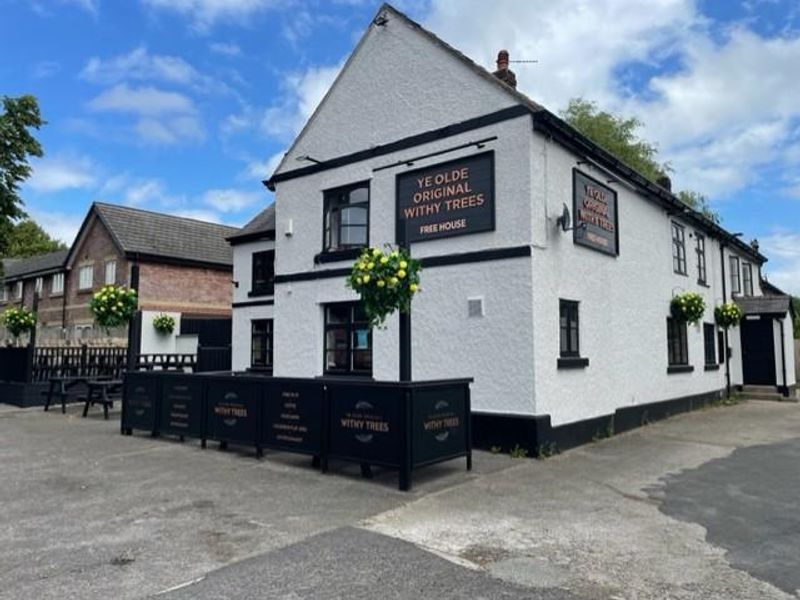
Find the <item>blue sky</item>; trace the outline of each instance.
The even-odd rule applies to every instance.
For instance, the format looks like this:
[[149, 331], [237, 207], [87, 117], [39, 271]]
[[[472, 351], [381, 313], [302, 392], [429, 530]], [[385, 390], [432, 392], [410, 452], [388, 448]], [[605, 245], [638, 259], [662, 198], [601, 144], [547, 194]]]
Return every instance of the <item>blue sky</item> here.
[[[36, 94], [48, 124], [39, 135], [47, 154], [24, 189], [28, 211], [52, 233], [69, 241], [93, 199], [242, 225], [271, 199], [261, 183], [313, 110], [380, 4], [372, 1], [223, 0], [0, 0], [4, 29], [0, 42], [2, 95]], [[537, 63], [515, 65], [520, 88], [553, 111], [561, 110], [572, 97], [583, 96], [617, 112], [640, 117], [646, 124], [641, 134], [659, 144], [662, 159], [672, 164], [675, 187], [706, 193], [728, 229], [758, 238], [771, 259], [766, 270], [773, 282], [800, 294], [800, 70], [800, 4], [795, 0], [651, 0], [644, 11], [640, 0], [402, 0], [395, 5], [488, 68], [500, 47], [508, 48], [512, 59], [537, 59]]]

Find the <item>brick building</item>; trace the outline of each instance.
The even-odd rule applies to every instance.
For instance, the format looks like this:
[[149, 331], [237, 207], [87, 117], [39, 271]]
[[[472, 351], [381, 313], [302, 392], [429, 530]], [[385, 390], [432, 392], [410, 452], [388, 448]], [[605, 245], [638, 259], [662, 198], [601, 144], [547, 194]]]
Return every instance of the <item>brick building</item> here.
[[[139, 304], [144, 320], [159, 313], [173, 314], [178, 321], [182, 316], [203, 317], [229, 317], [231, 313], [232, 251], [225, 239], [237, 232], [235, 228], [110, 204], [93, 203], [70, 250], [28, 259], [6, 261], [3, 291], [0, 295], [0, 311], [7, 306], [32, 306], [34, 290], [40, 289], [39, 320], [39, 340], [48, 343], [57, 341], [80, 342], [108, 336], [95, 326], [88, 305], [93, 293], [105, 284], [130, 285], [133, 266], [139, 266]], [[125, 339], [125, 331], [111, 333], [119, 342]]]

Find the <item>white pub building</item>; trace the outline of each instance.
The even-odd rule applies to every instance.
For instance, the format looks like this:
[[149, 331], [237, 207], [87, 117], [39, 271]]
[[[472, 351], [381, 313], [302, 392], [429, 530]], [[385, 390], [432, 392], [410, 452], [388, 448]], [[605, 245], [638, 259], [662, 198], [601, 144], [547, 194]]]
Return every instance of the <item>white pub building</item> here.
[[[668, 182], [651, 183], [517, 90], [506, 52], [499, 53], [496, 72], [488, 72], [389, 5], [382, 6], [333, 85], [266, 185], [275, 192], [275, 202], [234, 238], [234, 370], [256, 369], [287, 377], [337, 376], [397, 380], [400, 366], [398, 315], [389, 319], [386, 329], [371, 331], [345, 278], [363, 246], [396, 245], [403, 237], [423, 266], [421, 288], [412, 309], [412, 368], [414, 380], [472, 377], [473, 436], [477, 445], [521, 446], [533, 451], [569, 447], [610, 430], [619, 431], [721, 398], [727, 389], [759, 384], [787, 396], [795, 392], [791, 300], [760, 277], [765, 258], [757, 249], [681, 203], [670, 191]], [[670, 317], [670, 299], [689, 290], [703, 295], [707, 311], [699, 323], [689, 326]], [[715, 324], [714, 308], [734, 299], [746, 314], [740, 326], [724, 330]]]

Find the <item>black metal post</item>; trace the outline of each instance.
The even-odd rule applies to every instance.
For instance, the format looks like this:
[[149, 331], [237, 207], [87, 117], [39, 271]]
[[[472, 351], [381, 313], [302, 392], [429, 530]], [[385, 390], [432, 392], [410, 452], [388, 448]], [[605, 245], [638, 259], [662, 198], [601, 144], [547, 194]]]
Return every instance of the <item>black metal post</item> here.
[[[134, 371], [137, 356], [140, 352], [141, 334], [141, 311], [137, 310], [133, 318], [128, 324], [128, 345], [126, 361], [126, 371]], [[140, 269], [138, 264], [134, 264], [131, 269], [130, 288], [136, 290], [138, 299]]]
[[[29, 340], [25, 378], [26, 383], [32, 383], [34, 378], [34, 364], [37, 333], [37, 329], [35, 325], [29, 336]], [[39, 292], [34, 291], [32, 306], [32, 311], [35, 316], [37, 314], [39, 302]]]
[[[409, 305], [409, 311], [406, 313], [401, 312], [399, 316], [399, 323], [400, 327], [399, 336], [399, 353], [400, 381], [407, 382], [412, 381], [412, 370], [411, 309]], [[407, 228], [404, 221], [400, 227], [401, 234], [399, 242], [400, 249], [410, 250], [410, 245], [407, 239]]]
[[[729, 357], [730, 359], [729, 332], [729, 327], [724, 327], [725, 355], [725, 366], [726, 388], [726, 397], [731, 398], [731, 379]], [[724, 253], [725, 245], [720, 243], [721, 274], [722, 279], [723, 303], [727, 302], [726, 275], [725, 268], [725, 257]]]

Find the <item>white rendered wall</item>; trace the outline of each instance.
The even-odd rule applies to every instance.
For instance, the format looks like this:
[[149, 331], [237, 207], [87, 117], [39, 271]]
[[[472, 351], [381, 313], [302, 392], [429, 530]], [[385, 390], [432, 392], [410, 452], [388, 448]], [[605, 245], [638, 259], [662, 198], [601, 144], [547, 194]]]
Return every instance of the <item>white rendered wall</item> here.
[[[481, 80], [475, 71], [414, 27], [390, 14], [385, 27], [371, 26], [343, 72], [287, 155], [278, 172], [288, 171], [305, 165], [294, 160], [299, 156], [308, 155], [318, 160], [325, 160], [390, 142], [467, 119], [484, 115], [516, 104], [514, 98], [497, 86]], [[492, 67], [493, 57], [487, 57], [486, 67]]]
[[[530, 169], [518, 167], [529, 164], [532, 120], [525, 116], [389, 155], [281, 183], [277, 186], [277, 231], [284, 231], [289, 218], [293, 220], [293, 237], [278, 236], [276, 254], [278, 275], [349, 267], [352, 261], [315, 265], [314, 258], [322, 249], [323, 190], [360, 181], [370, 180], [370, 245], [395, 243], [395, 180], [400, 173], [491, 150], [495, 151], [495, 231], [415, 243], [412, 249], [415, 258], [529, 245], [531, 238]], [[412, 323], [414, 379], [476, 377], [472, 398], [474, 410], [533, 415], [531, 281], [530, 258], [523, 258], [426, 269], [422, 276], [422, 292], [415, 301]], [[357, 299], [344, 283], [344, 277], [311, 281], [277, 284], [275, 300], [275, 376], [319, 376], [323, 370], [323, 304]], [[399, 370], [397, 318], [388, 321], [387, 330], [373, 333], [373, 376], [377, 379], [397, 379]], [[373, 168], [495, 135], [499, 138], [480, 149], [473, 147], [414, 162], [413, 166], [373, 172]], [[467, 298], [484, 297], [486, 317], [475, 319], [467, 318]]]
[[252, 320], [273, 318], [274, 311], [272, 305], [265, 305], [235, 306], [241, 303], [257, 303], [272, 298], [268, 296], [249, 297], [252, 287], [252, 257], [254, 253], [275, 249], [275, 243], [269, 239], [233, 245], [233, 280], [239, 284], [233, 289], [232, 332], [232, 369], [236, 371], [244, 370], [250, 367], [251, 355], [251, 324]]
[[[145, 354], [172, 353], [176, 353], [176, 337], [180, 333], [181, 313], [174, 312], [148, 311], [142, 311], [142, 323], [140, 353]], [[175, 319], [175, 327], [172, 334], [161, 334], [156, 331], [153, 325], [154, 318], [162, 314], [165, 314]]]
[[[783, 320], [783, 345], [781, 342], [781, 321], [774, 319], [773, 331], [775, 351], [775, 359], [776, 379], [777, 385], [784, 386], [791, 386], [796, 383], [795, 374], [794, 342], [793, 335], [793, 323], [791, 317], [787, 314]], [[786, 376], [784, 381], [783, 372], [785, 364]]]
[[[536, 413], [550, 414], [553, 426], [612, 413], [616, 408], [720, 390], [724, 385], [724, 364], [718, 371], [705, 371], [703, 325], [688, 326], [689, 363], [695, 367], [692, 373], [668, 374], [666, 321], [672, 295], [692, 290], [704, 296], [707, 308], [703, 322], [714, 323], [713, 309], [722, 297], [718, 243], [706, 236], [707, 281], [711, 287], [698, 286], [694, 228], [684, 222], [688, 276], [673, 273], [671, 220], [664, 209], [619, 183], [607, 184], [617, 192], [620, 255], [615, 258], [573, 243], [572, 232], [563, 233], [554, 221], [566, 203], [572, 213], [572, 170], [579, 160], [564, 148], [535, 134], [537, 150], [533, 178], [542, 185], [535, 186], [533, 226], [537, 238], [533, 257], [535, 382]], [[591, 362], [585, 369], [556, 369], [559, 352], [559, 298], [580, 301], [580, 352]], [[580, 170], [604, 184], [609, 178], [601, 171], [582, 165]]]

